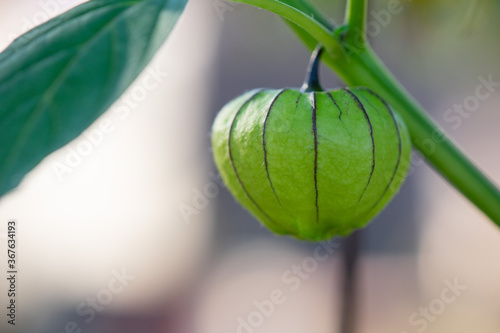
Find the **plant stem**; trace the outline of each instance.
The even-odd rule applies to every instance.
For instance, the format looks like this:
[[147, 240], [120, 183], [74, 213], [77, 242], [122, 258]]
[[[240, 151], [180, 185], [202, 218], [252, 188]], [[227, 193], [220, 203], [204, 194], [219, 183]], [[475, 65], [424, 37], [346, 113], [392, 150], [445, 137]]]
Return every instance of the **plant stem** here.
[[334, 22], [330, 19], [323, 16], [322, 13], [313, 6], [306, 0], [281, 0], [281, 2], [286, 4], [300, 11], [313, 18], [328, 29], [329, 31], [333, 31], [336, 26]]
[[403, 118], [409, 130], [414, 145], [441, 174], [494, 222], [500, 227], [500, 191], [495, 186], [459, 149], [443, 132], [428, 115], [425, 111], [410, 95], [392, 75], [373, 52], [368, 48], [358, 55], [358, 65], [366, 70], [365, 75], [359, 77], [353, 76], [350, 79], [352, 85], [363, 85], [371, 88], [377, 92], [393, 106]]
[[300, 90], [302, 93], [315, 91], [317, 92], [324, 91], [319, 81], [319, 69], [320, 59], [323, 49], [320, 44], [314, 51], [311, 56], [306, 76], [303, 84]]
[[273, 1], [267, 0], [229, 0], [233, 2], [242, 3], [265, 9], [278, 15], [293, 23], [294, 23], [302, 28], [317, 39], [323, 46], [325, 50], [329, 50], [333, 54], [343, 54], [343, 48], [341, 44], [337, 39], [333, 38], [333, 32], [318, 21], [328, 21], [320, 16], [320, 20], [308, 15], [298, 9], [286, 3], [274, 0]]
[[[319, 22], [328, 20], [316, 16], [312, 18], [287, 4], [274, 0], [231, 0], [238, 2], [250, 4], [274, 12], [292, 22], [291, 26], [309, 48], [314, 49], [320, 42], [326, 51], [321, 58], [350, 86], [365, 86], [380, 94], [397, 112], [403, 119], [409, 130], [414, 145], [441, 174], [494, 222], [500, 227], [500, 192], [495, 186], [457, 147], [443, 132], [382, 63], [367, 44], [360, 47], [347, 44], [336, 38], [334, 33], [330, 33], [326, 27]], [[361, 5], [363, 1], [356, 1], [352, 0], [351, 9]], [[352, 16], [355, 23], [358, 20], [353, 12]]]
[[359, 46], [364, 46], [365, 36], [366, 17], [367, 5], [367, 0], [348, 0], [346, 8], [346, 23], [348, 28], [346, 34], [345, 39], [351, 43], [355, 43], [356, 41], [361, 44], [363, 44]]
[[362, 230], [357, 230], [344, 240], [343, 257], [343, 269], [342, 304], [340, 324], [340, 333], [352, 333], [356, 332], [357, 312], [357, 287], [358, 283], [357, 278], [357, 264], [360, 256], [361, 234]]

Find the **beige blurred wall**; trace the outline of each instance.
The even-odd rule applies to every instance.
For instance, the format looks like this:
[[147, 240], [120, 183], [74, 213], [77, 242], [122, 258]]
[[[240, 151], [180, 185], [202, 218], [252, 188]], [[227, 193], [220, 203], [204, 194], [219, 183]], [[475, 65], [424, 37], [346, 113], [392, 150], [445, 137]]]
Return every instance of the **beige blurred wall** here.
[[[94, 135], [94, 142], [84, 135], [48, 157], [26, 177], [19, 187], [0, 200], [0, 224], [4, 230], [8, 219], [16, 219], [19, 225], [18, 238], [19, 277], [18, 318], [27, 333], [31, 325], [41, 329], [51, 315], [62, 309], [74, 313], [76, 305], [105, 288], [113, 277], [113, 270], [124, 270], [135, 279], [121, 292], [116, 294], [105, 310], [125, 312], [135, 310], [143, 311], [180, 293], [194, 282], [209, 252], [213, 225], [211, 206], [205, 208], [190, 225], [180, 214], [179, 205], [192, 202], [195, 188], [203, 189], [208, 180], [207, 155], [201, 147], [206, 139], [208, 117], [206, 109], [211, 99], [212, 60], [214, 56], [218, 27], [204, 15], [212, 6], [204, 0], [192, 0], [166, 43], [143, 74], [125, 94], [136, 106], [125, 113], [126, 102], [119, 101], [90, 128], [88, 133]], [[46, 10], [35, 0], [0, 1], [0, 49], [7, 47], [9, 34], [20, 34], [27, 20], [43, 16]], [[156, 72], [158, 86], [143, 93], [142, 80]], [[59, 173], [53, 168], [61, 164], [68, 166], [67, 157], [74, 162], [70, 172]], [[7, 281], [0, 279], [2, 309]], [[92, 146], [87, 156], [70, 156], [76, 151], [89, 151], [89, 141]], [[70, 1], [60, 1], [59, 11], [69, 8]], [[3, 255], [0, 267], [4, 269]]]

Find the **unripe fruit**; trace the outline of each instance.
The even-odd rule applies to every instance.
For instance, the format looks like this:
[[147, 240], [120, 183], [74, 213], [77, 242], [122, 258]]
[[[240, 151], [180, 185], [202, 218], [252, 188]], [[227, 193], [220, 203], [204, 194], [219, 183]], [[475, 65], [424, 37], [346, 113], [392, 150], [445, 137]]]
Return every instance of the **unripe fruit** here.
[[384, 101], [374, 93], [364, 88], [334, 90], [327, 92], [303, 92], [292, 89], [274, 90], [266, 89], [250, 91], [228, 103], [217, 116], [212, 129], [212, 140], [215, 162], [228, 188], [244, 207], [274, 232], [311, 240], [320, 240], [350, 233], [353, 229], [365, 226], [373, 217], [383, 209], [400, 187], [409, 166], [411, 146], [408, 132], [403, 123]]

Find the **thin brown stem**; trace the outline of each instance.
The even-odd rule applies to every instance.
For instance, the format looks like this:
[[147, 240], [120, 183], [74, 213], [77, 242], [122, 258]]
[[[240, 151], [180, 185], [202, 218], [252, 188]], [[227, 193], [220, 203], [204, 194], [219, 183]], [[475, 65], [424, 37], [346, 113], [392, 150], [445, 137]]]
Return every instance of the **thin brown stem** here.
[[358, 283], [357, 268], [361, 249], [361, 230], [356, 231], [344, 240], [343, 257], [342, 307], [341, 312], [340, 333], [355, 333], [357, 328], [357, 319], [358, 312], [357, 299]]

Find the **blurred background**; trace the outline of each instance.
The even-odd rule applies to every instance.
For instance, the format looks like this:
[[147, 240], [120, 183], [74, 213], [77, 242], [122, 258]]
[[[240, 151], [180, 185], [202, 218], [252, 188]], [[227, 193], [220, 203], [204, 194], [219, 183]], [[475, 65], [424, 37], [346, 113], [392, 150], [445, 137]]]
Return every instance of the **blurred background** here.
[[[11, 328], [2, 312], [1, 332], [171, 333], [338, 332], [342, 275], [341, 263], [342, 239], [317, 245], [271, 234], [238, 205], [220, 183], [211, 157], [209, 131], [217, 111], [229, 100], [254, 87], [300, 87], [310, 55], [278, 17], [261, 10], [216, 0], [191, 0], [171, 36], [141, 77], [153, 76], [159, 84], [139, 97], [141, 78], [83, 136], [46, 158], [14, 191], [0, 199], [0, 252], [6, 253], [5, 234], [7, 221], [14, 218], [18, 224], [18, 252], [19, 266], [17, 327]], [[362, 232], [363, 252], [359, 268], [358, 325], [359, 333], [464, 332], [498, 333], [500, 329], [500, 231], [415, 154], [409, 176], [395, 200]], [[500, 185], [500, 84], [485, 85], [485, 81], [500, 82], [499, 0], [401, 0], [398, 13], [389, 11], [391, 1], [370, 1], [369, 33], [371, 44], [398, 78], [471, 157], [496, 183]], [[0, 50], [28, 29], [84, 1], [70, 0], [0, 0]], [[338, 23], [342, 21], [345, 0], [313, 1]], [[334, 88], [343, 84], [327, 68], [322, 68], [323, 87]], [[0, 307], [6, 309], [7, 281], [0, 278]], [[2, 255], [0, 267], [4, 273], [6, 261]], [[489, 96], [478, 98], [478, 88]], [[103, 130], [103, 122], [112, 123]]]

